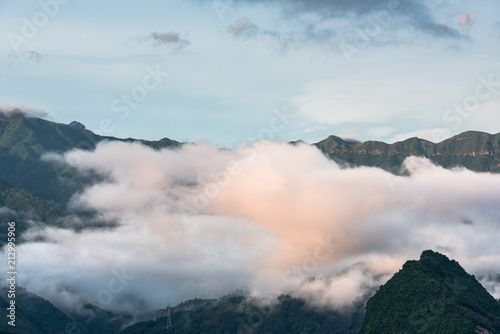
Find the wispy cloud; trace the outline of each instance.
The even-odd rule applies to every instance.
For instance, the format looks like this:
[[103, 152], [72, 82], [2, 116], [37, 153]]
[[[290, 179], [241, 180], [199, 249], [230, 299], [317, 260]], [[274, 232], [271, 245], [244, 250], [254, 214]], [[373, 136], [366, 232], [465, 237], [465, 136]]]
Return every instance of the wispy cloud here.
[[175, 32], [170, 32], [162, 33], [158, 32], [154, 32], [149, 35], [145, 36], [137, 36], [133, 39], [142, 42], [153, 42], [153, 45], [158, 47], [159, 46], [170, 47], [176, 50], [180, 50], [186, 47], [191, 44], [188, 40], [182, 37], [179, 33]]
[[48, 112], [39, 108], [33, 107], [28, 105], [17, 103], [2, 103], [4, 104], [0, 104], [0, 113], [7, 115], [11, 114], [13, 111], [18, 110], [22, 111], [24, 113], [29, 116], [40, 118], [50, 119], [54, 119], [52, 115]]
[[236, 38], [240, 38], [247, 39], [259, 37], [268, 37], [279, 43], [281, 51], [286, 51], [290, 38], [281, 33], [280, 32], [262, 28], [258, 26], [248, 18], [244, 18], [234, 22], [233, 24], [229, 25], [227, 29], [230, 34]]
[[18, 52], [13, 52], [7, 55], [7, 61], [6, 63], [8, 67], [16, 69], [24, 68], [30, 65], [35, 65], [40, 64], [44, 56], [38, 52], [34, 50]]
[[368, 135], [374, 138], [382, 138], [388, 136], [396, 131], [398, 129], [391, 127], [375, 127], [368, 129], [367, 132]]
[[[405, 140], [409, 138], [415, 137], [435, 142], [435, 141], [440, 139], [449, 138], [452, 134], [451, 130], [447, 128], [433, 128], [429, 129], [425, 129], [404, 133], [397, 134], [392, 137], [388, 142], [392, 143]], [[440, 135], [438, 138], [436, 135], [438, 132]]]
[[464, 34], [468, 35], [471, 29], [474, 22], [473, 21], [467, 12], [462, 12], [461, 15], [460, 19], [458, 24], [459, 24], [460, 29]]
[[247, 19], [242, 19], [235, 22], [231, 25], [228, 27], [228, 31], [234, 35], [236, 37], [252, 37], [256, 35], [260, 32], [260, 30], [251, 20]]
[[340, 1], [308, 0], [280, 0], [272, 2], [260, 0], [241, 0], [234, 3], [252, 5], [257, 3], [280, 8], [285, 19], [292, 21], [296, 28], [301, 28], [305, 39], [320, 41], [330, 40], [339, 35], [339, 23], [348, 20], [355, 25], [378, 16], [377, 20], [385, 19], [389, 30], [401, 30], [412, 29], [426, 35], [437, 38], [461, 39], [462, 35], [458, 30], [436, 21], [430, 8], [425, 3], [409, 0], [372, 1], [368, 0]]

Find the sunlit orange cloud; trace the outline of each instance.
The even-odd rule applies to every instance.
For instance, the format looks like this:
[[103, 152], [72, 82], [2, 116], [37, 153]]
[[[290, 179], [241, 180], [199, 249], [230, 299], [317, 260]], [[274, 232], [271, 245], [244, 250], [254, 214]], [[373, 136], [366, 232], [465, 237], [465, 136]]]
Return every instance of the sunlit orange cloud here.
[[308, 256], [313, 256], [314, 249], [322, 240], [337, 244], [335, 252], [328, 258], [332, 261], [345, 256], [349, 249], [359, 242], [355, 236], [351, 235], [363, 221], [363, 212], [368, 209], [374, 213], [383, 208], [382, 199], [390, 191], [383, 172], [377, 169], [359, 169], [355, 174], [343, 171], [334, 163], [325, 159], [318, 150], [305, 146], [300, 149], [290, 146], [269, 144], [265, 153], [243, 167], [241, 173], [233, 178], [226, 188], [221, 191], [219, 195], [212, 200], [211, 206], [218, 214], [238, 216], [251, 220], [268, 228], [280, 241], [280, 249], [274, 256], [273, 266], [282, 266], [286, 267], [301, 261]]

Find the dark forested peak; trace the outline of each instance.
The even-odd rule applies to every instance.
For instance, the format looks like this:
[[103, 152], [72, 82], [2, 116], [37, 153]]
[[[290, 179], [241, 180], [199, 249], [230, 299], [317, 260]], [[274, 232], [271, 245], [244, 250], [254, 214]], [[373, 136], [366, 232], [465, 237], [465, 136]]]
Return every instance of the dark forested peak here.
[[427, 249], [421, 254], [420, 259], [407, 261], [399, 272], [394, 275], [387, 283], [380, 287], [374, 296], [367, 302], [365, 316], [360, 334], [377, 333], [434, 333], [438, 334], [457, 333], [500, 333], [500, 305], [473, 276], [468, 274], [457, 261], [451, 260], [444, 255]]
[[72, 121], [69, 125], [73, 127], [78, 130], [84, 130], [86, 129], [84, 125], [81, 123], [76, 121]]

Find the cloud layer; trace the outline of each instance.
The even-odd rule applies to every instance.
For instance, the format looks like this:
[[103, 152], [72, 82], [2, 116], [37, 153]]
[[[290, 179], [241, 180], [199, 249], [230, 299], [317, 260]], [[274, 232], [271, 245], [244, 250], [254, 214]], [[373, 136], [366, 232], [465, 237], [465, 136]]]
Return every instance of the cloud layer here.
[[[500, 175], [474, 173], [466, 170], [446, 170], [418, 157], [407, 158], [405, 165], [412, 176], [398, 177], [376, 168], [341, 169], [312, 146], [259, 142], [251, 146], [241, 146], [231, 151], [208, 145], [186, 145], [182, 149], [155, 151], [138, 144], [109, 142], [100, 144], [94, 152], [73, 151], [60, 158], [82, 170], [92, 169], [107, 176], [107, 181], [92, 186], [73, 198], [73, 205], [96, 209], [104, 218], [118, 221], [121, 225], [114, 229], [77, 232], [52, 228], [30, 231], [31, 242], [19, 245], [19, 284], [63, 307], [71, 307], [80, 302], [90, 302], [114, 311], [134, 311], [164, 307], [190, 298], [217, 297], [238, 289], [247, 289], [255, 295], [289, 293], [309, 299], [312, 303], [333, 307], [345, 307], [382, 283], [408, 259], [417, 258], [423, 249], [432, 249], [443, 252], [456, 259], [474, 274], [500, 274], [500, 247], [496, 237], [500, 231]], [[499, 284], [490, 279], [485, 284], [493, 291]]]
[[25, 104], [13, 103], [2, 103], [4, 104], [0, 104], [0, 113], [5, 115], [9, 115], [12, 111], [16, 110], [20, 110], [27, 115], [33, 117], [49, 119], [53, 119], [52, 115], [44, 110], [26, 105]]

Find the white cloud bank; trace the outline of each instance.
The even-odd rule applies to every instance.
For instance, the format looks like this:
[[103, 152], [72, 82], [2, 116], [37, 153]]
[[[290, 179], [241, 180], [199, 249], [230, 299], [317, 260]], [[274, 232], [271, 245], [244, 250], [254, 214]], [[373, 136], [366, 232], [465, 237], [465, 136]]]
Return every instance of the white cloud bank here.
[[[117, 229], [76, 232], [52, 228], [32, 232], [32, 236], [45, 234], [46, 242], [34, 241], [19, 245], [19, 284], [61, 306], [71, 307], [76, 301], [88, 301], [114, 311], [134, 311], [164, 307], [190, 298], [216, 297], [240, 288], [248, 288], [255, 295], [289, 292], [309, 299], [317, 304], [344, 307], [387, 279], [387, 274], [377, 281], [373, 275], [396, 272], [407, 259], [416, 259], [425, 248], [440, 251], [456, 259], [471, 273], [500, 273], [500, 245], [497, 237], [500, 230], [500, 175], [474, 173], [466, 170], [446, 170], [420, 158], [408, 158], [405, 163], [411, 177], [397, 177], [376, 168], [341, 169], [312, 146], [260, 142], [230, 151], [207, 145], [186, 145], [182, 149], [155, 151], [138, 144], [110, 142], [100, 144], [94, 152], [71, 152], [61, 158], [81, 169], [94, 169], [108, 176], [108, 181], [91, 186], [74, 198], [74, 205], [94, 208], [105, 218], [120, 221]], [[490, 282], [492, 292], [497, 284]]]

